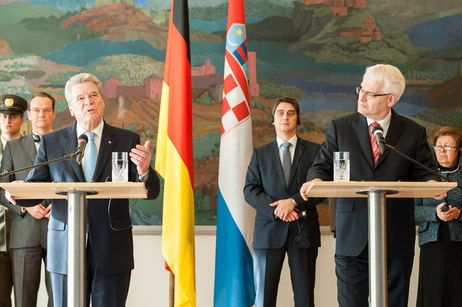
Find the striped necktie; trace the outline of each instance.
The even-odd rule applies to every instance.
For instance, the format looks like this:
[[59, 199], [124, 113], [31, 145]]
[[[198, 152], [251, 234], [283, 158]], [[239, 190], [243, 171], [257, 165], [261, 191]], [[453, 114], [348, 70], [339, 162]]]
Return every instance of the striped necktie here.
[[[378, 148], [375, 136], [372, 132], [371, 135], [371, 143], [373, 156], [374, 164], [377, 164], [377, 162], [380, 152], [379, 148]], [[380, 126], [377, 122], [374, 122], [370, 124], [371, 128], [371, 132], [375, 127]]]

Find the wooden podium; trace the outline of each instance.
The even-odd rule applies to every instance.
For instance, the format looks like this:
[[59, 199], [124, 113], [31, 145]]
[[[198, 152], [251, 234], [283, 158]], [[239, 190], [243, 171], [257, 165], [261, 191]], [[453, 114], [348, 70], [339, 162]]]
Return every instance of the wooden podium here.
[[68, 299], [68, 307], [79, 307], [85, 305], [85, 275], [86, 267], [85, 256], [86, 247], [85, 243], [86, 219], [86, 199], [135, 198], [147, 198], [147, 193], [144, 183], [140, 182], [114, 183], [94, 182], [90, 183], [84, 182], [66, 182], [62, 183], [0, 183], [0, 187], [6, 190], [16, 199], [68, 199]]
[[440, 195], [457, 186], [457, 182], [381, 182], [359, 181], [342, 182], [312, 181], [306, 192], [307, 197], [334, 197], [349, 198], [368, 197], [368, 234], [369, 280], [370, 306], [377, 307], [384, 307], [388, 306], [387, 272], [386, 203], [386, 197], [399, 198], [431, 198], [436, 195]]

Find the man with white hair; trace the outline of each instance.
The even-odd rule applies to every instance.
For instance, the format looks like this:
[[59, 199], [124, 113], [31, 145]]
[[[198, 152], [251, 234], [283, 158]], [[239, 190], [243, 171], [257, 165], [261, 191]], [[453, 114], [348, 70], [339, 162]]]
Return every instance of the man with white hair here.
[[[310, 180], [333, 180], [333, 153], [339, 151], [350, 152], [350, 180], [355, 181], [427, 181], [436, 179], [430, 172], [398, 155], [388, 151], [380, 154], [371, 130], [378, 125], [382, 127], [386, 143], [392, 145], [399, 151], [428, 167], [434, 168], [425, 128], [411, 120], [398, 114], [393, 108], [403, 94], [405, 87], [405, 78], [395, 66], [379, 64], [367, 68], [360, 86], [356, 88], [358, 95], [358, 112], [331, 121], [325, 140], [312, 167], [308, 173], [306, 182], [301, 189], [301, 196], [306, 198], [305, 194]], [[340, 306], [363, 307], [368, 306], [369, 289], [368, 258], [368, 215], [367, 198], [338, 198], [336, 212], [336, 250], [335, 254], [338, 302]], [[388, 305], [396, 307], [407, 306], [415, 243], [414, 199], [390, 198], [387, 202], [387, 231]]]
[[[65, 85], [65, 94], [71, 115], [77, 119], [72, 126], [43, 135], [36, 159], [36, 164], [55, 159], [75, 151], [79, 135], [86, 134], [89, 140], [85, 152], [85, 156], [80, 166], [75, 159], [51, 164], [33, 169], [27, 178], [27, 182], [104, 182], [111, 174], [111, 152], [129, 152], [128, 180], [132, 182], [143, 181], [148, 192], [148, 199], [153, 199], [158, 196], [160, 189], [158, 176], [151, 166], [151, 154], [148, 140], [144, 145], [140, 145], [140, 136], [133, 132], [108, 125], [103, 119], [105, 105], [104, 101], [101, 81], [92, 74], [83, 73], [71, 77]], [[110, 306], [125, 306], [130, 281], [131, 271], [134, 267], [132, 227], [129, 213], [130, 209], [128, 199], [87, 199], [86, 256], [86, 306]], [[68, 233], [67, 200], [52, 200], [51, 215], [48, 227], [47, 271], [50, 271], [54, 306], [67, 306], [67, 262], [68, 252], [67, 239]], [[17, 202], [24, 206], [33, 206], [38, 202], [22, 200]]]

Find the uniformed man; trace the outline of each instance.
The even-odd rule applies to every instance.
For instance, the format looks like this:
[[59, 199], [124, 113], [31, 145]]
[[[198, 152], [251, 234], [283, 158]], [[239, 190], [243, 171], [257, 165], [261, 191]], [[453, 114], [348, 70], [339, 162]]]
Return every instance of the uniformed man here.
[[[9, 209], [11, 215], [9, 248], [13, 255], [15, 307], [36, 307], [38, 292], [40, 285], [42, 261], [46, 266], [47, 244], [47, 229], [51, 206], [49, 200], [45, 200], [32, 207], [24, 207], [12, 205], [2, 199], [0, 190], [0, 199], [5, 207]], [[45, 134], [52, 131], [52, 124], [56, 114], [54, 97], [44, 92], [38, 92], [30, 98], [27, 115], [32, 127], [31, 133], [7, 142], [3, 155], [0, 172], [9, 171], [16, 171], [30, 166], [34, 164], [41, 138]], [[25, 181], [30, 171], [24, 171], [0, 178], [0, 182]], [[48, 295], [48, 307], [53, 307], [49, 272], [45, 271], [45, 282]]]
[[[3, 150], [6, 146], [6, 142], [20, 136], [20, 129], [23, 122], [23, 115], [27, 108], [27, 101], [16, 95], [6, 94], [4, 95], [0, 95], [0, 127], [1, 131], [0, 154], [0, 162], [3, 155]], [[11, 294], [13, 282], [12, 265], [12, 255], [8, 250], [9, 228], [9, 213], [4, 206], [0, 205], [0, 306], [11, 306]]]

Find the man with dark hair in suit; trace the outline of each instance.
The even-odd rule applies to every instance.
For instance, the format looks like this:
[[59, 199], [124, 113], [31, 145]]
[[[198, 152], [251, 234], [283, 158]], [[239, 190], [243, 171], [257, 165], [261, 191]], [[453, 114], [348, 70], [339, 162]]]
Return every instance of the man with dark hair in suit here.
[[[13, 254], [15, 305], [19, 307], [37, 307], [37, 297], [40, 283], [42, 259], [46, 265], [47, 230], [49, 215], [51, 207], [49, 200], [45, 200], [32, 207], [24, 207], [12, 205], [7, 201], [2, 202], [11, 212], [10, 248]], [[52, 130], [52, 123], [56, 115], [55, 106], [55, 99], [47, 93], [41, 92], [32, 96], [29, 102], [27, 114], [32, 126], [31, 134], [7, 142], [4, 152], [0, 172], [7, 170], [12, 171], [33, 165], [35, 160], [41, 137]], [[1, 178], [2, 183], [26, 179], [29, 171], [25, 171]], [[48, 307], [53, 307], [49, 272], [45, 272], [45, 282], [48, 295]]]
[[[396, 113], [393, 108], [403, 94], [405, 87], [405, 79], [399, 69], [390, 65], [376, 65], [367, 68], [360, 86], [356, 88], [358, 95], [358, 112], [331, 121], [325, 140], [314, 163], [305, 180], [333, 180], [333, 153], [339, 151], [350, 151], [350, 180], [355, 181], [423, 181], [436, 180], [435, 176], [423, 168], [394, 153], [387, 151], [380, 155], [372, 131], [373, 127], [380, 125], [383, 130], [386, 143], [391, 145], [401, 152], [428, 167], [434, 168], [425, 128], [411, 120]], [[343, 307], [368, 307], [369, 288], [368, 259], [368, 213], [367, 198], [338, 198], [336, 210], [336, 250], [335, 255], [337, 282], [337, 292], [339, 305]], [[399, 307], [407, 306], [415, 243], [414, 199], [389, 198], [387, 202], [387, 232], [388, 306]], [[300, 193], [305, 200], [308, 182], [303, 185]]]
[[[19, 96], [11, 94], [0, 95], [0, 127], [1, 131], [0, 146], [0, 161], [2, 157], [4, 149], [8, 141], [12, 140], [20, 136], [20, 129], [23, 122], [23, 115], [27, 108], [27, 101]], [[10, 211], [0, 204], [0, 306], [5, 307], [11, 306], [11, 294], [13, 283], [13, 256], [9, 250], [10, 215]]]
[[314, 306], [314, 295], [316, 260], [320, 243], [320, 232], [316, 205], [323, 199], [304, 201], [300, 195], [299, 190], [315, 158], [320, 146], [314, 143], [302, 139], [296, 135], [296, 129], [300, 122], [300, 109], [297, 101], [289, 97], [279, 98], [275, 104], [272, 111], [274, 125], [277, 137], [275, 141], [254, 150], [252, 158], [248, 168], [244, 190], [245, 199], [257, 212], [255, 224], [253, 247], [254, 277], [256, 292], [255, 307], [276, 306], [276, 299], [281, 270], [286, 253], [288, 255], [295, 306]]
[[[101, 81], [93, 75], [86, 73], [81, 73], [70, 78], [65, 87], [65, 94], [71, 115], [77, 119], [72, 126], [45, 134], [42, 138], [36, 160], [36, 164], [62, 157], [76, 150], [78, 137], [85, 133], [89, 138], [81, 166], [74, 160], [67, 160], [32, 169], [28, 177], [27, 182], [104, 182], [112, 173], [111, 152], [130, 152], [128, 181], [143, 181], [148, 192], [148, 199], [155, 199], [160, 191], [159, 178], [151, 166], [151, 154], [148, 140], [144, 145], [140, 145], [140, 136], [133, 132], [108, 125], [102, 118], [105, 106]], [[128, 199], [87, 199], [86, 256], [86, 306], [120, 306], [125, 306], [129, 288], [131, 271], [134, 267], [132, 226], [129, 213], [130, 209]], [[53, 200], [48, 230], [47, 269], [51, 274], [54, 306], [67, 306], [67, 269], [68, 247], [67, 200]], [[36, 204], [30, 201], [22, 200], [18, 204], [32, 206]]]

